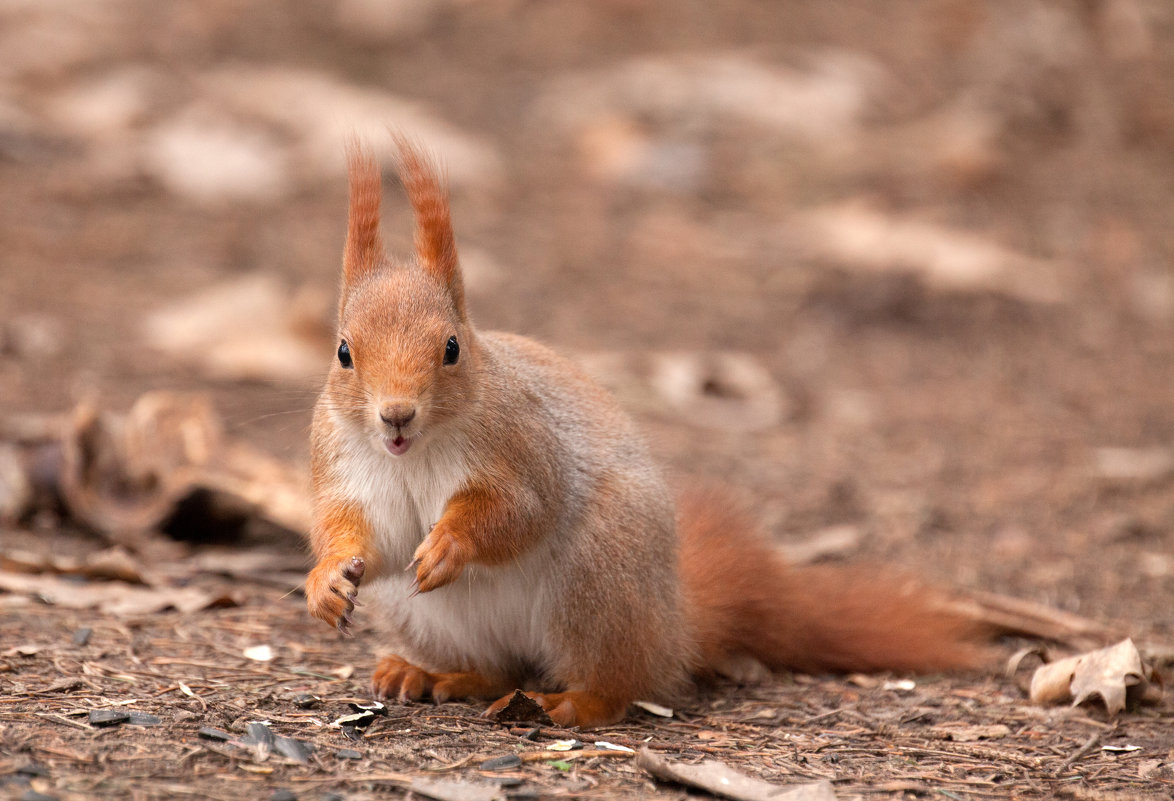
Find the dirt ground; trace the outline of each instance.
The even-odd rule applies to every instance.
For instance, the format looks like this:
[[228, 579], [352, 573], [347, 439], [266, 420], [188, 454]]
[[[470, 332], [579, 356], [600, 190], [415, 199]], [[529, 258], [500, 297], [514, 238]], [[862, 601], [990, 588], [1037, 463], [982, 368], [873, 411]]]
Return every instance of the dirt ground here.
[[[806, 2], [354, 0], [314, 3], [4, 0], [0, 13], [0, 415], [8, 421], [68, 410], [85, 398], [122, 410], [148, 389], [211, 393], [231, 435], [304, 468], [310, 407], [333, 350], [330, 316], [346, 214], [341, 147], [351, 131], [381, 147], [389, 124], [420, 137], [447, 161], [473, 316], [481, 327], [523, 332], [579, 357], [633, 410], [671, 473], [739, 487], [784, 544], [847, 536], [835, 557], [895, 566], [936, 582], [1028, 599], [1109, 624], [1158, 650], [1174, 637], [1174, 17], [1165, 0]], [[241, 579], [193, 569], [182, 581], [233, 600], [223, 608], [118, 615], [37, 602], [34, 594], [0, 593], [0, 791], [13, 798], [370, 798], [403, 796], [418, 781], [496, 782], [501, 797], [680, 798], [693, 791], [653, 780], [625, 753], [550, 761], [544, 747], [565, 736], [649, 749], [683, 763], [712, 758], [780, 785], [827, 778], [840, 798], [1142, 798], [1174, 794], [1174, 708], [1169, 700], [1110, 718], [1096, 708], [1035, 707], [996, 663], [982, 676], [919, 678], [912, 687], [880, 677], [783, 677], [764, 687], [715, 687], [670, 719], [638, 712], [622, 725], [580, 735], [543, 729], [535, 742], [461, 704], [394, 706], [354, 741], [329, 724], [362, 699], [378, 645], [366, 621], [349, 641], [308, 619], [290, 573]], [[248, 276], [271, 278], [292, 317], [250, 328], [235, 317], [192, 345], [166, 341], [151, 316]], [[0, 525], [0, 553], [87, 554], [108, 543], [48, 513]], [[300, 554], [298, 541], [209, 532], [135, 557], [175, 576], [209, 544]], [[238, 744], [254, 720], [316, 747], [309, 760], [198, 736], [205, 726], [227, 731]], [[91, 726], [89, 712], [124, 708], [159, 716], [158, 726]], [[385, 218], [393, 245], [408, 245], [407, 209], [389, 179]], [[513, 753], [524, 761], [492, 771], [483, 762]], [[243, 655], [258, 644], [272, 648], [268, 662]]]

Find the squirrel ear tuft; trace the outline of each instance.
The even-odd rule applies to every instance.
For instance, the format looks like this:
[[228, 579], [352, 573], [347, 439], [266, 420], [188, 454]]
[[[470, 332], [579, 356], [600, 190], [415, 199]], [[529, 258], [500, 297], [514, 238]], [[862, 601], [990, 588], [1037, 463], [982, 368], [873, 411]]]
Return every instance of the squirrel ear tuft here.
[[375, 158], [355, 139], [347, 144], [347, 158], [349, 185], [348, 227], [343, 260], [343, 271], [345, 283], [351, 286], [376, 269], [384, 258], [383, 247], [380, 231], [380, 217], [382, 186], [380, 170]]
[[393, 132], [393, 139], [396, 146], [398, 173], [415, 214], [415, 230], [414, 241], [417, 259], [424, 270], [438, 279], [447, 287], [460, 318], [465, 318], [463, 286], [451, 220], [447, 186], [441, 171], [429, 155], [402, 134]]

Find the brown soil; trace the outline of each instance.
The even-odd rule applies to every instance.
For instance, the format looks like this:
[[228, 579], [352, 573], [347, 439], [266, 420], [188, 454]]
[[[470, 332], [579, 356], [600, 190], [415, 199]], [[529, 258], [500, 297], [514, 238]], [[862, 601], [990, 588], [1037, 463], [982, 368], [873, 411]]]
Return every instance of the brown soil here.
[[[469, 293], [478, 324], [520, 332], [597, 362], [603, 352], [634, 362], [665, 351], [738, 351], [764, 368], [778, 388], [782, 418], [746, 432], [619, 388], [672, 473], [739, 486], [784, 541], [845, 524], [862, 536], [851, 559], [891, 564], [940, 583], [1012, 594], [1122, 627], [1142, 642], [1170, 642], [1174, 623], [1174, 425], [1174, 14], [1165, 2], [915, 2], [871, 3], [403, 2], [400, 28], [350, 23], [331, 4], [197, 3], [166, 9], [143, 0], [108, 0], [83, 13], [67, 3], [5, 4], [0, 17], [0, 241], [0, 415], [64, 410], [94, 394], [116, 409], [152, 388], [212, 392], [231, 433], [301, 465], [318, 374], [302, 380], [221, 381], [154, 347], [141, 333], [146, 312], [235, 276], [260, 271], [330, 294], [341, 251], [346, 193], [341, 170], [312, 172], [295, 149], [296, 130], [217, 106], [202, 77], [220, 67], [307, 70], [414, 102], [424, 115], [491, 146], [500, 169], [466, 180], [454, 169], [454, 211], [461, 245], [490, 263]], [[348, 641], [308, 620], [292, 587], [235, 585], [204, 575], [195, 581], [240, 593], [240, 607], [117, 619], [0, 594], [0, 787], [14, 799], [35, 790], [57, 798], [266, 798], [284, 788], [303, 798], [401, 796], [415, 777], [518, 778], [533, 793], [585, 797], [682, 797], [681, 788], [655, 782], [625, 757], [527, 763], [500, 773], [479, 770], [485, 758], [541, 750], [559, 731], [529, 742], [463, 704], [395, 706], [356, 743], [320, 725], [346, 713], [346, 699], [363, 699], [378, 643], [364, 626]], [[826, 777], [842, 798], [1168, 797], [1174, 786], [1170, 701], [1108, 719], [1095, 709], [1034, 708], [994, 664], [988, 676], [921, 679], [911, 691], [868, 679], [782, 677], [766, 687], [715, 687], [670, 720], [644, 714], [581, 739], [649, 747], [686, 762], [709, 756], [780, 784]], [[647, 56], [675, 66], [718, 56], [777, 76], [846, 74], [867, 100], [848, 114], [817, 102], [804, 114], [836, 121], [831, 133], [725, 106], [696, 88], [634, 99], [632, 63]], [[848, 201], [964, 236], [1022, 260], [964, 285], [938, 280], [915, 251], [868, 270], [803, 233], [804, 214]], [[196, 114], [234, 120], [284, 154], [292, 178], [271, 194], [198, 196], [170, 183], [146, 153], [161, 125]], [[234, 732], [259, 719], [318, 746], [308, 765], [198, 738], [202, 726]], [[96, 549], [98, 540], [44, 516], [3, 527], [3, 549], [64, 552]], [[80, 712], [123, 706], [163, 717], [160, 727], [92, 728]], [[108, 77], [145, 88], [121, 117], [118, 92], [75, 99]], [[403, 201], [390, 195], [389, 236], [401, 248], [409, 237]], [[271, 663], [248, 660], [242, 649], [267, 642], [276, 652]], [[995, 740], [948, 733], [1003, 723]], [[319, 709], [300, 710], [291, 699], [307, 691], [322, 697]], [[72, 643], [78, 628], [94, 629], [87, 645]]]

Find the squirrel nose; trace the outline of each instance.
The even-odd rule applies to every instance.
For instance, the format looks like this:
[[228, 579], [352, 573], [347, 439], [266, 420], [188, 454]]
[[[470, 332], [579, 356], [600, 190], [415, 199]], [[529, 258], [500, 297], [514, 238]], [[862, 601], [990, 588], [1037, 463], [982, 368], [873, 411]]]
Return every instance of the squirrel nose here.
[[416, 408], [412, 404], [405, 402], [389, 402], [383, 404], [380, 409], [380, 418], [389, 425], [401, 428], [409, 423], [414, 417], [416, 413]]

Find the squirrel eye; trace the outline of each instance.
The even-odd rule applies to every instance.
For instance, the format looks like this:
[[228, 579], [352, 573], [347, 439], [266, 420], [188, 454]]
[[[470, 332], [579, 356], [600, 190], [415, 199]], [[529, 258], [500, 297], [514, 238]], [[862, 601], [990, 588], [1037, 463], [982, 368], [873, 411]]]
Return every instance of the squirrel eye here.
[[353, 363], [350, 352], [349, 346], [344, 339], [339, 345], [337, 353], [338, 359], [341, 366], [346, 369], [353, 369]]
[[460, 352], [460, 348], [457, 340], [455, 336], [448, 338], [445, 350], [443, 361], [443, 365], [450, 365], [455, 364], [458, 360]]

